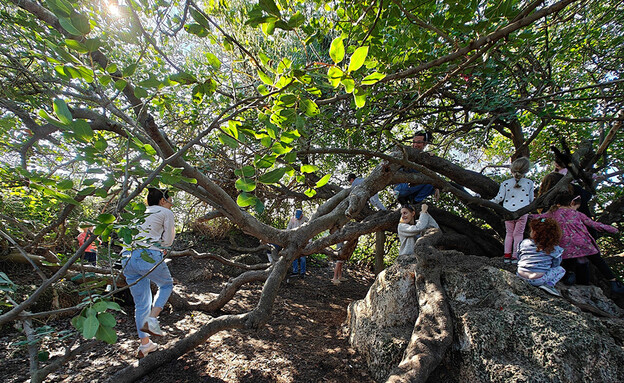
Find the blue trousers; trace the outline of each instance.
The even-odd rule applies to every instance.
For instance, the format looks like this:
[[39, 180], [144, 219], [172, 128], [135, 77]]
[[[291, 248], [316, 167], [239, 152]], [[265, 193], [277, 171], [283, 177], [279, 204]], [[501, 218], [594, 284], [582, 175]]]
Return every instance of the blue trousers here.
[[292, 273], [294, 274], [298, 274], [304, 275], [306, 272], [306, 258], [307, 257], [303, 256], [299, 258], [294, 260], [292, 266]]
[[[163, 308], [173, 290], [173, 280], [167, 265], [163, 262], [158, 265], [152, 272], [148, 274], [149, 270], [163, 258], [163, 253], [157, 250], [143, 249], [132, 250], [132, 253], [126, 252], [123, 253], [124, 259], [122, 262], [124, 269], [123, 273], [129, 285], [135, 282], [145, 275], [147, 276], [134, 285], [130, 287], [130, 291], [133, 297], [135, 305], [135, 322], [139, 338], [144, 338], [150, 335], [140, 330], [140, 329], [146, 321], [151, 311], [152, 307], [158, 307]], [[152, 303], [152, 294], [150, 286], [150, 281], [155, 283], [158, 287], [158, 291]], [[141, 254], [145, 251], [149, 257], [155, 261], [155, 263], [151, 263], [141, 258]]]

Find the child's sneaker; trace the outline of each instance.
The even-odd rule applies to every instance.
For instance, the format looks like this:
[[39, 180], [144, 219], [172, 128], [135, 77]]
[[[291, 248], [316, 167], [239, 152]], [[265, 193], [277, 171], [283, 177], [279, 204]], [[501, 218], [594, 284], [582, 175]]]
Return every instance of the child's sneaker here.
[[545, 285], [539, 285], [541, 286], [537, 286], [541, 289], [552, 295], [559, 297], [561, 297], [561, 293], [555, 288], [553, 286]]
[[511, 263], [511, 255], [510, 253], [506, 253], [505, 255], [504, 253], [504, 263]]
[[518, 259], [514, 257], [514, 258], [511, 259], [511, 264], [516, 264], [518, 263]]
[[154, 343], [150, 340], [147, 344], [143, 344], [139, 346], [137, 354], [137, 358], [141, 359], [142, 358], [146, 357], [149, 353], [154, 351], [158, 349], [158, 345]]
[[624, 294], [624, 285], [620, 282], [616, 280], [617, 281], [609, 281], [611, 292], [615, 294]]
[[140, 330], [144, 332], [148, 333], [154, 336], [163, 336], [164, 334], [160, 328], [158, 319], [153, 317], [148, 317], [144, 325], [142, 326]]

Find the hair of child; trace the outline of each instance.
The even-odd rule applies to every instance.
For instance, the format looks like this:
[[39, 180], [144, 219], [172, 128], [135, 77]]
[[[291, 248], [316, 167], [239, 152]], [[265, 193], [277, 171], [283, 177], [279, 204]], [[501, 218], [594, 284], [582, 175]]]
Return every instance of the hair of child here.
[[510, 169], [513, 175], [516, 182], [514, 186], [516, 188], [520, 188], [519, 182], [522, 177], [529, 171], [531, 164], [530, 160], [525, 157], [520, 157], [512, 162]]
[[555, 197], [553, 201], [553, 206], [548, 210], [552, 212], [557, 211], [559, 207], [563, 206], [567, 207], [570, 206], [574, 196], [573, 194], [567, 191], [563, 191], [565, 192], [559, 192]]
[[147, 198], [148, 206], [153, 206], [158, 205], [161, 199], [164, 198], [168, 200], [169, 196], [168, 190], [163, 190], [156, 188], [152, 187], [148, 188], [148, 194]]
[[547, 253], [551, 253], [554, 249], [555, 246], [559, 244], [562, 234], [560, 226], [554, 219], [548, 218], [542, 218], [538, 219], [530, 220], [529, 226], [532, 232], [531, 236], [535, 243], [538, 250], [541, 250]]

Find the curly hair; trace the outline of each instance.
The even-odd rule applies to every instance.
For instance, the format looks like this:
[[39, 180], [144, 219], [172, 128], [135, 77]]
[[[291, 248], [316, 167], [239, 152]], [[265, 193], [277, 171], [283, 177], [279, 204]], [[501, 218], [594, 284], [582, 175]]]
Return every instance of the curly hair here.
[[529, 226], [531, 230], [531, 237], [537, 245], [538, 250], [541, 250], [547, 253], [551, 253], [554, 249], [555, 246], [559, 244], [562, 234], [562, 232], [558, 222], [550, 218], [541, 218], [541, 219], [530, 220]]

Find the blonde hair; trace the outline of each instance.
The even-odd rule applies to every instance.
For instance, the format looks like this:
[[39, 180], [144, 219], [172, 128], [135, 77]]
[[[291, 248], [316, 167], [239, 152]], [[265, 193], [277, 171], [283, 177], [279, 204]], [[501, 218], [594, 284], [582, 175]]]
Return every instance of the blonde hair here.
[[518, 183], [520, 179], [516, 177], [514, 173], [518, 173], [524, 176], [529, 170], [531, 166], [531, 163], [529, 159], [525, 157], [520, 157], [512, 162], [510, 169], [516, 181], [514, 187], [519, 188], [520, 186]]

